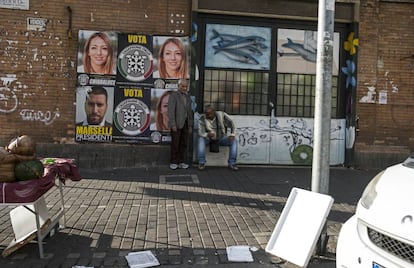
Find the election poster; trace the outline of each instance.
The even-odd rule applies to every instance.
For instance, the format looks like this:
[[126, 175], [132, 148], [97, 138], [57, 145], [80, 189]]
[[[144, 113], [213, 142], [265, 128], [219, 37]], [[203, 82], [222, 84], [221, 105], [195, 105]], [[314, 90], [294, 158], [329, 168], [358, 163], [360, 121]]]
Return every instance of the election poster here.
[[151, 143], [161, 143], [170, 142], [171, 138], [169, 125], [168, 106], [169, 98], [172, 93], [178, 89], [176, 89], [153, 88], [151, 92], [151, 123], [150, 127], [151, 133]]
[[150, 128], [150, 107], [151, 89], [152, 88], [128, 85], [117, 85], [114, 100], [113, 123], [114, 121], [113, 136], [114, 142], [135, 143], [142, 143], [149, 142]]
[[117, 69], [116, 64], [118, 45], [118, 33], [113, 31], [104, 31], [80, 30], [78, 36], [79, 41], [78, 45], [77, 62], [78, 83], [85, 85], [94, 83], [94, 79], [103, 80], [115, 80]]
[[118, 40], [117, 79], [117, 84], [126, 84], [135, 85], [152, 86], [153, 82], [152, 76], [153, 68], [152, 41], [152, 36], [148, 35], [131, 33], [123, 33], [118, 35]]
[[135, 33], [123, 33], [112, 31], [80, 30], [77, 60], [77, 76], [75, 134], [75, 142], [106, 142], [129, 143], [143, 143], [154, 144], [171, 142], [170, 130], [168, 124], [168, 102], [170, 94], [177, 90], [179, 78], [189, 79], [190, 59], [190, 37], [162, 36], [157, 36]]
[[178, 79], [189, 79], [190, 73], [190, 42], [189, 37], [161, 36], [153, 36], [154, 73], [153, 71], [154, 84], [154, 88], [161, 88], [172, 89], [177, 88]]
[[113, 109], [114, 87], [96, 85], [94, 86], [78, 86], [76, 92], [76, 121], [75, 142], [112, 142], [113, 124]]

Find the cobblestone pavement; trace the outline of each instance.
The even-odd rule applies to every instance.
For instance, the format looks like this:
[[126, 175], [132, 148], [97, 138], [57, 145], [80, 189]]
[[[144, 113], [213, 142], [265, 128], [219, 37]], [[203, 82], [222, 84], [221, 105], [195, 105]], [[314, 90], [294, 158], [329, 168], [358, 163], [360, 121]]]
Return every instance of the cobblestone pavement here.
[[[116, 169], [108, 171], [95, 171], [81, 170], [82, 180], [77, 182], [67, 181], [64, 190], [66, 217], [66, 226], [47, 239], [43, 245], [46, 258], [40, 259], [37, 243], [33, 242], [26, 245], [6, 257], [0, 257], [0, 267], [49, 267], [58, 268], [71, 267], [75, 265], [93, 267], [129, 267], [124, 256], [130, 252], [152, 250], [163, 267], [210, 267], [218, 265], [224, 267], [297, 267], [294, 265], [266, 254], [264, 250], [274, 228], [292, 187], [310, 189], [312, 173], [310, 168], [300, 167], [271, 167], [241, 166], [239, 171], [233, 171], [223, 167], [208, 167], [203, 171], [199, 171], [195, 168], [171, 171], [167, 167], [143, 169]], [[354, 212], [357, 201], [367, 183], [377, 172], [373, 170], [359, 170], [344, 168], [330, 168], [330, 194], [335, 200], [327, 221], [328, 240], [325, 255], [312, 257], [309, 267], [335, 267], [335, 255], [336, 239], [342, 223]], [[14, 236], [10, 221], [9, 212], [13, 207], [3, 205], [0, 209], [0, 249], [4, 251]], [[232, 263], [227, 260], [226, 247], [234, 245], [246, 245], [252, 247], [254, 263]], [[46, 196], [46, 203], [51, 215], [59, 209], [59, 192], [56, 187]], [[300, 243], [300, 237], [292, 237], [292, 243]]]

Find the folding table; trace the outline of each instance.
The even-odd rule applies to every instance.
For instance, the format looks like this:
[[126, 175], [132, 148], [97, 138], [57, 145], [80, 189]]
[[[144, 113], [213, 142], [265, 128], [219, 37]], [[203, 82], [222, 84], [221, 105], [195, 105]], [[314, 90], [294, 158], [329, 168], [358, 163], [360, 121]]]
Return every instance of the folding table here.
[[[43, 243], [44, 239], [52, 232], [59, 221], [63, 217], [63, 228], [66, 224], [64, 194], [63, 187], [66, 179], [70, 179], [78, 182], [81, 178], [78, 170], [72, 159], [54, 158], [42, 158], [45, 167], [43, 176], [40, 178], [26, 181], [8, 182], [0, 183], [0, 206], [17, 206], [10, 211], [10, 218], [15, 236], [7, 248], [3, 250], [2, 256], [8, 255], [37, 237], [40, 258], [44, 258]], [[50, 216], [46, 204], [46, 196], [55, 186], [59, 188], [60, 202], [60, 210]]]

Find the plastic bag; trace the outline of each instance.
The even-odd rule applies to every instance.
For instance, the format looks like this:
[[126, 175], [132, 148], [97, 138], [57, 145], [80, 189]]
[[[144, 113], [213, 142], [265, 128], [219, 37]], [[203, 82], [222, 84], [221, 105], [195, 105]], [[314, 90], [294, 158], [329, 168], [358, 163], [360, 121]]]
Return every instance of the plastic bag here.
[[210, 140], [209, 146], [210, 144], [209, 151], [214, 153], [218, 153], [220, 151], [219, 147], [220, 149], [219, 141], [217, 140]]

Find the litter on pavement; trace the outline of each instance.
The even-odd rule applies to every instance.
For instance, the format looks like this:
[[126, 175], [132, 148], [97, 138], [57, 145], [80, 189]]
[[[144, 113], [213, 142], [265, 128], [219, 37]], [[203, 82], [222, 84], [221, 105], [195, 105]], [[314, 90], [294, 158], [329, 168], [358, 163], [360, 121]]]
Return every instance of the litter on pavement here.
[[130, 268], [144, 268], [148, 267], [159, 266], [160, 264], [158, 260], [150, 250], [146, 250], [146, 251], [135, 252], [131, 252], [126, 255], [125, 257], [127, 260], [128, 264]]

